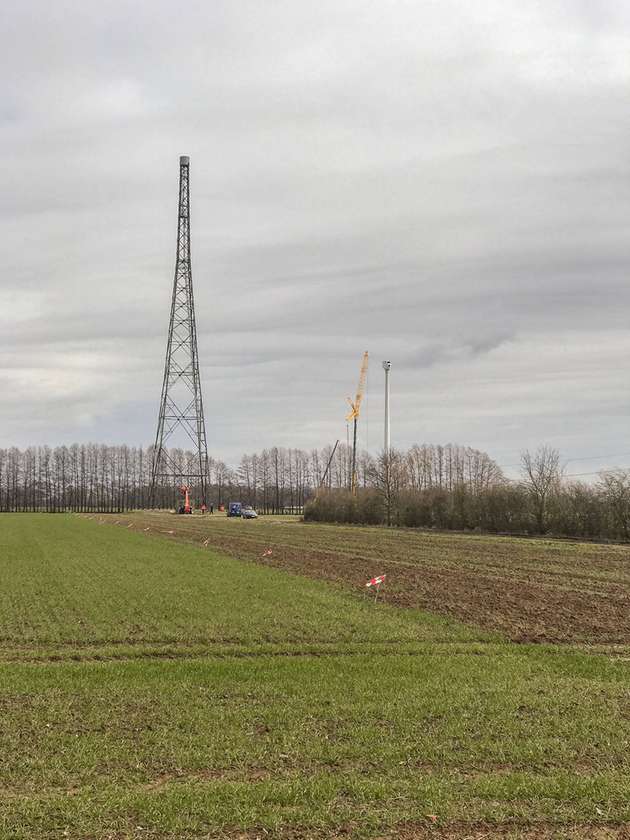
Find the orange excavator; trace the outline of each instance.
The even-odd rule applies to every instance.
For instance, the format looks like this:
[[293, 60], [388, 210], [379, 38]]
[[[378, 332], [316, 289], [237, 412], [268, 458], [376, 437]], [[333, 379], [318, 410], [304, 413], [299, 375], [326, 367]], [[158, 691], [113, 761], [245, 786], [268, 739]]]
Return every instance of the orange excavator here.
[[184, 503], [182, 507], [180, 507], [179, 512], [185, 514], [192, 514], [192, 508], [190, 503], [189, 492], [190, 488], [186, 485], [183, 485], [179, 488], [184, 496]]

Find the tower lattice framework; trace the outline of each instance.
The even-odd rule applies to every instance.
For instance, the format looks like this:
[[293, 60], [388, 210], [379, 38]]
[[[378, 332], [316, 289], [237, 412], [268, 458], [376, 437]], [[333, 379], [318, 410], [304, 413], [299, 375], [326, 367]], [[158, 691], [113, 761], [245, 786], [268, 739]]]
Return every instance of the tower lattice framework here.
[[[178, 223], [177, 228], [177, 250], [166, 357], [158, 423], [153, 456], [151, 484], [151, 506], [155, 505], [157, 490], [161, 487], [189, 486], [198, 489], [201, 500], [205, 504], [208, 475], [208, 455], [199, 365], [191, 264], [190, 229], [189, 156], [181, 156], [180, 163]], [[166, 444], [181, 446], [184, 441], [191, 456], [184, 458], [173, 456]]]

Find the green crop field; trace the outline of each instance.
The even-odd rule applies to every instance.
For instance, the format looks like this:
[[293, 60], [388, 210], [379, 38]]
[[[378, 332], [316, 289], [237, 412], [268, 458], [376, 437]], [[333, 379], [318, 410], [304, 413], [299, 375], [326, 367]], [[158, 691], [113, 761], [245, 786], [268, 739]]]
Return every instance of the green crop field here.
[[[402, 603], [403, 586], [392, 582], [391, 603], [373, 603], [365, 594], [360, 564], [368, 575], [414, 562], [423, 576], [420, 536], [383, 534], [393, 545], [382, 557], [369, 556], [370, 544], [380, 539], [374, 529], [336, 529], [290, 522], [202, 523], [196, 518], [141, 515], [126, 518], [11, 514], [0, 517], [0, 838], [97, 838], [436, 837], [624, 837], [630, 818], [630, 678], [626, 658], [611, 651], [590, 654], [569, 645], [513, 643], [498, 620], [460, 623], [451, 608], [429, 612]], [[554, 545], [533, 549], [519, 541], [486, 541], [473, 559], [482, 578], [492, 561], [503, 575], [511, 545], [518, 559], [516, 576], [539, 555], [539, 572], [571, 597], [571, 568], [575, 565], [576, 591], [598, 598], [606, 585], [624, 589], [628, 550]], [[444, 536], [442, 559], [453, 577], [465, 563], [468, 541]], [[263, 564], [262, 546], [271, 546], [275, 568]], [[353, 573], [322, 574], [345, 561]], [[605, 631], [600, 646], [626, 643]], [[584, 645], [584, 617], [576, 624], [576, 641]], [[430, 552], [440, 551], [440, 538], [431, 536]]]

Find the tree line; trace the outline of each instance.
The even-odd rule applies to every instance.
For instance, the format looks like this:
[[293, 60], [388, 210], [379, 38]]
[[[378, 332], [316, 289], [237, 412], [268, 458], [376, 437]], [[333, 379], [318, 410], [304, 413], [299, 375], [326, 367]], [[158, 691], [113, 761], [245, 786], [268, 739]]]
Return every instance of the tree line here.
[[[234, 500], [253, 505], [261, 513], [303, 512], [309, 520], [448, 529], [473, 529], [490, 532], [551, 534], [598, 539], [630, 540], [630, 472], [623, 470], [604, 471], [592, 485], [565, 477], [558, 451], [544, 446], [532, 453], [524, 452], [521, 459], [521, 477], [517, 480], [508, 479], [489, 455], [471, 447], [448, 445], [415, 445], [405, 452], [396, 450], [374, 456], [363, 451], [357, 459], [358, 491], [351, 494], [351, 449], [345, 445], [309, 450], [275, 447], [241, 457], [235, 468], [214, 457], [209, 459], [207, 501], [217, 506]], [[36, 511], [119, 512], [150, 507], [152, 448], [90, 444], [0, 449], [0, 511]], [[174, 480], [157, 488], [154, 505], [161, 508], [177, 508], [182, 497]], [[184, 450], [172, 449], [169, 457], [185, 472], [194, 455]], [[192, 487], [191, 496], [196, 507], [201, 506], [200, 487]]]
[[[44, 446], [0, 449], [0, 511], [39, 511], [116, 512], [148, 508], [151, 503], [151, 471], [154, 448], [89, 443], [54, 447]], [[232, 500], [252, 505], [263, 513], [301, 512], [305, 504], [325, 477], [327, 486], [332, 489], [350, 485], [350, 452], [346, 445], [336, 447], [332, 461], [333, 447], [308, 451], [294, 448], [272, 447], [259, 453], [243, 455], [235, 468], [218, 459], [209, 458], [206, 503], [217, 507]], [[181, 495], [174, 479], [156, 488], [154, 506], [162, 508], [179, 507]], [[170, 460], [182, 474], [193, 470], [194, 457], [192, 452], [177, 448], [169, 450]], [[193, 485], [190, 495], [197, 507], [202, 503], [200, 488]], [[366, 464], [364, 458], [359, 465], [365, 479]]]
[[414, 446], [407, 453], [394, 450], [370, 460], [363, 488], [354, 495], [342, 489], [319, 492], [305, 507], [305, 520], [328, 521], [523, 534], [545, 534], [592, 539], [630, 540], [630, 472], [622, 469], [603, 471], [596, 482], [590, 484], [565, 477], [559, 452], [551, 447], [541, 446], [534, 452], [525, 451], [521, 457], [521, 477], [516, 480], [508, 479], [487, 454], [467, 448], [451, 447]]

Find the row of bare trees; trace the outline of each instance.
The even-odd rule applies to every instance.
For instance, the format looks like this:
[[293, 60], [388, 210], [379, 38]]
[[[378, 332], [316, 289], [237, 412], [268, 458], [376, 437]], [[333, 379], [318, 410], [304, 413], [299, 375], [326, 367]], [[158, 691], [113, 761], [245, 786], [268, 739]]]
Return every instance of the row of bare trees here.
[[[507, 480], [498, 465], [485, 453], [466, 446], [415, 445], [405, 452], [394, 451], [374, 457], [361, 452], [358, 463], [358, 494], [350, 494], [350, 449], [342, 445], [311, 450], [276, 447], [242, 456], [236, 469], [217, 459], [210, 459], [207, 503], [217, 506], [235, 499], [252, 505], [263, 513], [302, 512], [313, 520], [520, 533], [549, 533], [580, 537], [630, 540], [630, 472], [620, 470], [603, 472], [594, 484], [572, 481], [564, 477], [559, 452], [547, 446], [522, 455], [520, 480]], [[90, 511], [115, 512], [149, 507], [152, 448], [75, 444], [71, 446], [0, 449], [0, 511]], [[156, 506], [174, 508], [181, 502], [175, 481], [157, 489]], [[170, 458], [184, 469], [192, 453], [171, 449]], [[201, 504], [199, 488], [192, 488], [195, 504]]]
[[[158, 488], [154, 500], [150, 499], [152, 448], [90, 444], [67, 446], [0, 449], [0, 511], [116, 511], [147, 508], [153, 501], [157, 507], [177, 507], [180, 499], [177, 483], [172, 481]], [[349, 488], [351, 483], [351, 451], [347, 445], [305, 451], [300, 449], [273, 447], [258, 453], [243, 455], [235, 469], [217, 459], [209, 458], [209, 486], [206, 502], [217, 506], [231, 500], [239, 500], [267, 513], [302, 510], [305, 503], [323, 485], [329, 489]], [[465, 481], [477, 489], [497, 479], [501, 473], [488, 456], [470, 448], [447, 446], [413, 446], [404, 458], [411, 488], [421, 490], [433, 488], [451, 490]], [[357, 465], [359, 487], [366, 488], [372, 485], [376, 460], [366, 453], [360, 453]], [[169, 451], [170, 459], [182, 475], [191, 470], [192, 453], [179, 449]], [[193, 500], [201, 504], [199, 487], [193, 487]]]
[[[48, 446], [0, 449], [0, 511], [90, 511], [113, 512], [147, 508], [151, 505], [150, 490], [153, 448], [91, 444], [52, 447]], [[299, 512], [321, 482], [327, 467], [326, 484], [331, 488], [348, 486], [350, 479], [350, 454], [347, 446], [338, 446], [331, 461], [332, 447], [307, 452], [299, 449], [275, 447], [242, 457], [236, 469], [217, 459], [209, 458], [207, 503], [216, 506], [235, 500], [251, 504], [264, 513]], [[177, 507], [181, 501], [176, 481], [172, 481], [157, 489], [154, 504], [159, 507]], [[193, 456], [184, 450], [174, 449], [169, 452], [171, 461], [185, 474]], [[199, 487], [192, 487], [194, 502], [201, 504]], [[360, 465], [364, 479], [366, 467], [364, 458]]]
[[605, 471], [593, 485], [564, 477], [559, 451], [544, 445], [534, 452], [525, 451], [521, 458], [521, 479], [508, 480], [496, 464], [484, 453], [461, 447], [423, 447], [402, 452], [394, 450], [370, 461], [363, 487], [355, 496], [343, 489], [320, 492], [305, 508], [305, 519], [319, 521], [333, 521], [447, 529], [471, 529], [501, 533], [548, 534], [595, 539], [630, 540], [630, 472], [623, 470]]

